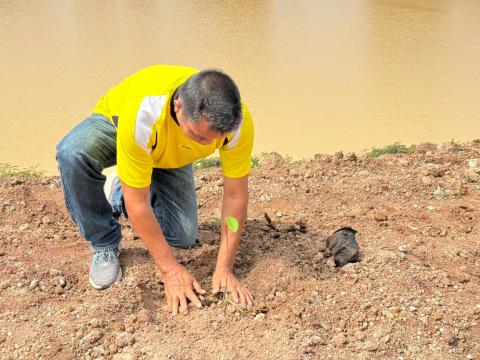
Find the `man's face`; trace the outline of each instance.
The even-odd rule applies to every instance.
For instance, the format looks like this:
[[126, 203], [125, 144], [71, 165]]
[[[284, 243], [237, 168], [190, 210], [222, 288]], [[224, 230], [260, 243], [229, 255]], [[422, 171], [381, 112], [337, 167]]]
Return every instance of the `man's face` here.
[[224, 136], [221, 133], [215, 132], [208, 128], [208, 122], [206, 118], [202, 118], [196, 123], [189, 120], [183, 115], [183, 112], [181, 100], [177, 99], [174, 102], [174, 110], [176, 114], [177, 120], [181, 129], [188, 138], [203, 145], [208, 145], [220, 138]]

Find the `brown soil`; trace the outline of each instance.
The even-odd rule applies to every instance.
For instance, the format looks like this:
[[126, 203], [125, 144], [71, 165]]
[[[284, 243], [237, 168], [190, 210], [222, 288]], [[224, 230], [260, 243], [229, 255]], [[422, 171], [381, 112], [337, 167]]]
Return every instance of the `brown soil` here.
[[[0, 181], [0, 358], [5, 359], [264, 359], [480, 359], [480, 140], [462, 149], [424, 144], [413, 154], [388, 155], [375, 159], [348, 154], [320, 155], [301, 163], [287, 163], [277, 154], [266, 155], [251, 176], [249, 217], [237, 259], [236, 272], [257, 298], [254, 310], [243, 314], [211, 297], [204, 299], [204, 308], [173, 318], [166, 312], [160, 273], [126, 221], [122, 219], [124, 239], [121, 261], [125, 278], [110, 289], [98, 291], [90, 287], [87, 279], [90, 250], [65, 211], [58, 178], [7, 178]], [[198, 246], [189, 250], [175, 250], [178, 257], [208, 290], [218, 246], [219, 222], [222, 188], [220, 170], [212, 169], [196, 172], [201, 227]], [[336, 268], [324, 245], [327, 236], [344, 225], [358, 230], [357, 238], [361, 251], [360, 262]], [[272, 226], [267, 225], [264, 212], [272, 218]]]

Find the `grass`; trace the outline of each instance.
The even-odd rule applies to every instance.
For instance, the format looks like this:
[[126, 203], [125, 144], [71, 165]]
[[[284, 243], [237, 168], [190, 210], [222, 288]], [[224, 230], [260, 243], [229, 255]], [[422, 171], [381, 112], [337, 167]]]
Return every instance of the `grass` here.
[[408, 146], [401, 144], [397, 143], [393, 143], [395, 144], [388, 145], [382, 148], [374, 148], [366, 153], [368, 157], [377, 158], [383, 155], [387, 154], [408, 153], [412, 153], [415, 151], [416, 147], [415, 145]]
[[466, 149], [462, 144], [457, 142], [453, 139], [450, 141], [451, 147], [452, 145], [451, 151], [456, 152], [458, 152], [466, 150]]
[[[207, 158], [198, 160], [193, 163], [193, 170], [197, 170], [215, 167], [220, 167], [221, 163], [220, 158], [216, 157], [211, 157]], [[257, 156], [252, 156], [251, 159], [251, 167], [253, 168], [259, 165], [260, 164], [260, 160]]]
[[28, 177], [41, 178], [45, 175], [44, 171], [40, 170], [36, 167], [33, 167], [25, 169], [21, 169], [16, 166], [4, 163], [0, 163], [0, 178], [23, 177]]

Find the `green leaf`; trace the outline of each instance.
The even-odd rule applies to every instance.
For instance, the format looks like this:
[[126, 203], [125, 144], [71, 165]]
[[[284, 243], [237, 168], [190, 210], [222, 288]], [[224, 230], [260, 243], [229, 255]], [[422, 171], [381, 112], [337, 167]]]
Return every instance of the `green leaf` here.
[[239, 225], [238, 221], [235, 217], [227, 216], [226, 215], [225, 219], [227, 226], [231, 232], [235, 233], [238, 231]]

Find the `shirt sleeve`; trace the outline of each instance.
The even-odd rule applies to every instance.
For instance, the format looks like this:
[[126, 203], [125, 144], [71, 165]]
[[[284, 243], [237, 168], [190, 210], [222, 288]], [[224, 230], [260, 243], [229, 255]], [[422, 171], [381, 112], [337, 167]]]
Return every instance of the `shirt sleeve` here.
[[119, 116], [117, 132], [117, 173], [122, 182], [129, 186], [136, 188], [143, 188], [150, 185], [153, 166], [153, 160], [150, 153], [152, 151], [147, 147], [142, 147], [137, 141], [135, 136], [137, 116], [137, 106], [128, 106], [121, 110]]
[[251, 165], [251, 154], [253, 146], [254, 134], [254, 128], [251, 116], [245, 104], [242, 103], [243, 120], [239, 128], [226, 138], [230, 139], [227, 144], [223, 146], [219, 149], [223, 175], [230, 178], [239, 178], [247, 175], [250, 173]]

